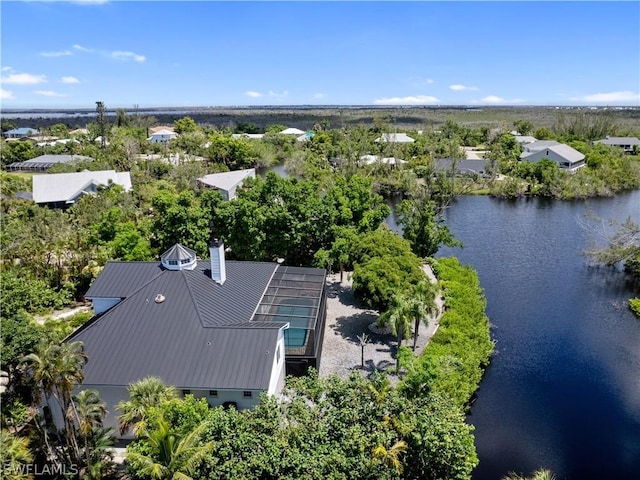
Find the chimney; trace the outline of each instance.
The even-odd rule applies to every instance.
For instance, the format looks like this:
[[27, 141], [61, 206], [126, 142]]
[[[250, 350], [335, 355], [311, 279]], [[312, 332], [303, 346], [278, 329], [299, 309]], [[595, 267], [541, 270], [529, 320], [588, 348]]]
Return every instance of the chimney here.
[[217, 283], [221, 285], [225, 282], [226, 278], [225, 258], [224, 251], [224, 245], [222, 241], [218, 239], [213, 239], [210, 243], [209, 248], [211, 263], [211, 278]]

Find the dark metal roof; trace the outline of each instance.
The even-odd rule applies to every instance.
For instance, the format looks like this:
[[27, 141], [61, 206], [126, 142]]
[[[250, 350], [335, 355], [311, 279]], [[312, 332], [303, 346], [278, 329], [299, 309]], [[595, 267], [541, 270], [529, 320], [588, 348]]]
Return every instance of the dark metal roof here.
[[87, 299], [100, 298], [125, 298], [163, 272], [160, 262], [125, 262], [113, 261], [107, 263], [100, 274], [95, 280], [85, 295]]
[[[109, 262], [85, 296], [92, 298], [127, 298], [73, 334], [69, 341], [83, 341], [90, 360], [84, 368], [85, 385], [125, 385], [149, 375], [154, 375], [179, 388], [266, 389], [269, 384], [278, 333], [286, 324], [282, 322], [251, 322], [253, 314], [277, 267], [276, 263], [227, 261], [227, 281], [221, 286], [211, 279], [209, 262], [200, 260], [195, 270], [168, 270], [161, 267], [159, 262]], [[155, 300], [160, 294], [163, 298], [159, 304]]]
[[179, 244], [176, 244], [160, 256], [162, 261], [175, 260], [190, 260], [196, 257], [196, 252], [190, 249]]

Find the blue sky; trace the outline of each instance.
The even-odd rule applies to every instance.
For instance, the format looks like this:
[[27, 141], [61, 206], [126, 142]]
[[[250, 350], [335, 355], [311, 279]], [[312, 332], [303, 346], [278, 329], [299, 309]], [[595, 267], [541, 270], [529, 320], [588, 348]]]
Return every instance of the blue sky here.
[[458, 2], [327, 2], [101, 1], [2, 1], [0, 8], [1, 34], [1, 108], [95, 108], [95, 101], [102, 100], [108, 108], [180, 106], [297, 105], [640, 105], [640, 2]]

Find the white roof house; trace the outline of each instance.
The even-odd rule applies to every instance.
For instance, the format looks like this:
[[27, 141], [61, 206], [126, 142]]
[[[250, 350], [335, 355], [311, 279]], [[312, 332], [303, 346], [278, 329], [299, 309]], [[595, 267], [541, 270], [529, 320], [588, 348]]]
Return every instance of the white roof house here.
[[257, 134], [243, 133], [239, 133], [237, 134], [232, 134], [232, 138], [237, 139], [241, 138], [254, 139], [262, 139], [264, 136], [264, 134]]
[[535, 163], [547, 159], [553, 161], [558, 164], [561, 169], [573, 173], [586, 165], [585, 160], [585, 155], [569, 146], [552, 140], [543, 140], [524, 145], [525, 150], [520, 156], [520, 160]]
[[522, 135], [514, 135], [514, 137], [517, 143], [521, 145], [533, 143], [539, 140], [532, 136]]
[[65, 207], [73, 204], [82, 196], [86, 194], [95, 194], [100, 186], [106, 186], [112, 183], [122, 186], [126, 191], [130, 191], [132, 186], [129, 172], [117, 172], [113, 170], [104, 171], [88, 171], [69, 173], [33, 175], [33, 200], [39, 204], [45, 204], [55, 207]]
[[608, 136], [604, 139], [595, 141], [594, 144], [603, 144], [611, 146], [616, 146], [623, 149], [627, 153], [632, 153], [634, 149], [634, 146], [640, 147], [640, 139], [633, 137], [612, 137]]
[[383, 164], [390, 165], [394, 166], [398, 164], [403, 164], [407, 163], [406, 161], [401, 159], [397, 159], [394, 157], [386, 157], [382, 158], [376, 155], [372, 155], [364, 155], [360, 157], [361, 163], [366, 165], [379, 164]]
[[415, 140], [404, 133], [383, 133], [382, 136], [376, 139], [375, 142], [402, 143], [413, 143]]
[[207, 175], [198, 179], [198, 181], [206, 187], [218, 190], [226, 200], [231, 200], [235, 198], [237, 188], [248, 178], [256, 178], [255, 169], [247, 169], [228, 172], [224, 172]]
[[168, 143], [172, 139], [177, 138], [178, 134], [172, 131], [165, 129], [153, 133], [148, 139], [151, 143]]
[[284, 130], [278, 133], [281, 133], [279, 134], [293, 135], [297, 135], [297, 136], [301, 135], [305, 133], [305, 131], [295, 128], [288, 128]]

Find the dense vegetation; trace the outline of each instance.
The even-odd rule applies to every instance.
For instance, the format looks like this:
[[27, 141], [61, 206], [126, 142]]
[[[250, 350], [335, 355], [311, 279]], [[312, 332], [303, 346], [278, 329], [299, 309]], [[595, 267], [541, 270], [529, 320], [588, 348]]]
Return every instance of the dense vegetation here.
[[[82, 367], [87, 359], [80, 346], [60, 341], [87, 318], [39, 323], [34, 318], [80, 300], [107, 260], [153, 260], [177, 241], [205, 256], [211, 236], [224, 240], [231, 258], [266, 261], [282, 258], [289, 264], [320, 266], [334, 271], [352, 269], [354, 289], [363, 304], [380, 311], [401, 342], [417, 332], [422, 320], [433, 308], [435, 290], [430, 288], [420, 265], [443, 244], [457, 244], [441, 219], [443, 210], [456, 194], [482, 188], [502, 197], [527, 193], [565, 198], [609, 194], [640, 185], [638, 157], [588, 143], [602, 133], [625, 133], [605, 117], [578, 116], [535, 129], [535, 136], [566, 141], [587, 155], [587, 167], [571, 177], [545, 162], [533, 165], [516, 162], [520, 148], [509, 135], [501, 135], [486, 126], [460, 125], [450, 118], [410, 135], [417, 140], [409, 145], [375, 142], [382, 132], [396, 131], [399, 119], [376, 117], [370, 126], [345, 121], [343, 128], [330, 128], [329, 121], [313, 123], [313, 136], [305, 142], [278, 133], [283, 125], [270, 125], [261, 141], [232, 137], [230, 133], [264, 130], [245, 121], [224, 129], [199, 124], [189, 117], [175, 119], [174, 128], [182, 134], [167, 145], [148, 143], [147, 134], [155, 119], [118, 112], [114, 125], [94, 123], [65, 145], [39, 147], [28, 141], [5, 143], [0, 151], [2, 166], [49, 152], [87, 155], [93, 159], [54, 167], [51, 172], [111, 169], [131, 171], [133, 191], [110, 185], [84, 197], [66, 211], [50, 210], [14, 196], [30, 189], [30, 174], [3, 174], [0, 225], [2, 301], [2, 369], [9, 374], [9, 386], [2, 398], [2, 424], [3, 466], [50, 460], [77, 465], [85, 478], [102, 478], [112, 473], [110, 458], [111, 432], [102, 428], [104, 405], [92, 390], [74, 394], [73, 385], [82, 381]], [[289, 379], [286, 401], [265, 398], [260, 408], [246, 412], [207, 408], [203, 402], [168, 397], [153, 405], [122, 406], [138, 434], [129, 465], [133, 477], [170, 476], [179, 473], [230, 478], [468, 478], [477, 461], [471, 427], [464, 423], [464, 412], [493, 350], [483, 296], [474, 272], [451, 259], [434, 262], [447, 307], [439, 331], [421, 357], [415, 359], [410, 348], [400, 348], [398, 372], [405, 375], [397, 389], [384, 378]], [[201, 188], [196, 179], [207, 173], [271, 165], [283, 161], [291, 177], [284, 179], [272, 173], [248, 182], [235, 200], [226, 203], [217, 192]], [[494, 168], [506, 178], [456, 177], [434, 168], [434, 158], [461, 157], [461, 146], [485, 147]], [[399, 212], [404, 239], [381, 224], [390, 211], [384, 200], [394, 194], [403, 199]], [[33, 408], [47, 397], [65, 420], [62, 430], [53, 429], [51, 416]], [[407, 163], [365, 165], [359, 159], [368, 154], [405, 159]], [[45, 133], [67, 138], [71, 126], [55, 123]], [[523, 134], [535, 125], [523, 120], [513, 123]], [[107, 137], [104, 147], [94, 141], [101, 132]]]

